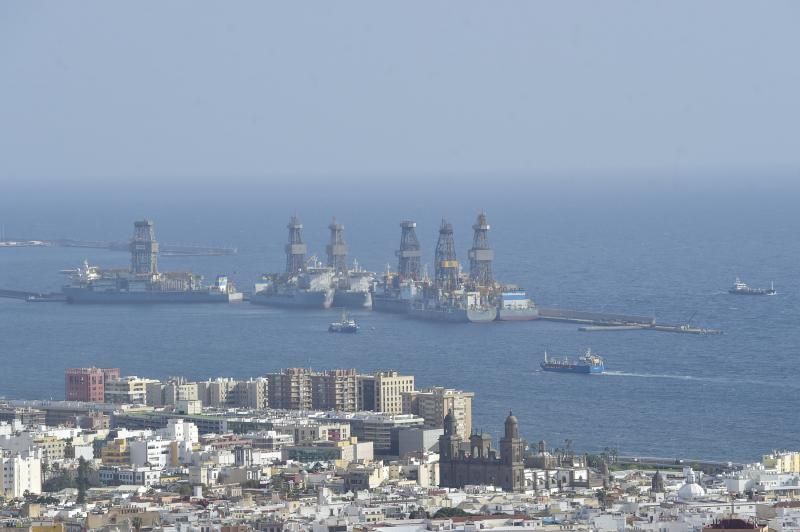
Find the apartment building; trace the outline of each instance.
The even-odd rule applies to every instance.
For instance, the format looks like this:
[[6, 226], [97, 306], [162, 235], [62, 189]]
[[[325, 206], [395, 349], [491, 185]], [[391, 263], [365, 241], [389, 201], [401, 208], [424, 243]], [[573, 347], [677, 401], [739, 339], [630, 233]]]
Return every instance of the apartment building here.
[[408, 392], [404, 392], [402, 397], [403, 403], [402, 413], [417, 415], [424, 418], [426, 427], [441, 428], [446, 415], [451, 411], [456, 420], [458, 435], [467, 440], [472, 432], [472, 408], [474, 393], [439, 387], [433, 387], [425, 390]]
[[65, 371], [65, 397], [67, 401], [95, 402], [102, 403], [105, 399], [105, 383], [110, 380], [115, 380], [120, 378], [120, 372], [119, 368], [101, 368], [91, 367], [89, 368], [70, 368]]

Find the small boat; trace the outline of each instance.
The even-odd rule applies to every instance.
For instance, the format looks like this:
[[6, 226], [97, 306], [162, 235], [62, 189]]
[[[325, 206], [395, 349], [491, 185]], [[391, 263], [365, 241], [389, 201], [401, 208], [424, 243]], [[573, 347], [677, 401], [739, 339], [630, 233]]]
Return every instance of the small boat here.
[[545, 352], [544, 362], [540, 363], [542, 370], [546, 371], [568, 373], [591, 374], [600, 374], [604, 372], [604, 360], [599, 356], [591, 352], [591, 349], [587, 349], [586, 353], [576, 360], [571, 360], [565, 356], [563, 359], [557, 359], [549, 358], [547, 352]]
[[760, 288], [754, 288], [750, 287], [739, 278], [737, 276], [733, 287], [729, 291], [730, 294], [741, 295], [774, 295], [778, 292], [774, 288], [774, 282], [771, 282], [770, 289]]
[[340, 333], [355, 333], [359, 330], [359, 326], [356, 321], [348, 316], [346, 310], [343, 310], [341, 320], [337, 322], [330, 323], [328, 330], [329, 332]]

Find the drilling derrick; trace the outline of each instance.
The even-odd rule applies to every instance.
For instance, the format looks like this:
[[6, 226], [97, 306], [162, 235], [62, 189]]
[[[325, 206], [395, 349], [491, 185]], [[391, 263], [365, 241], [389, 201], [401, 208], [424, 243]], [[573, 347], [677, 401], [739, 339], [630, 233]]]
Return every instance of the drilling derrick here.
[[421, 255], [420, 246], [415, 231], [416, 223], [412, 221], [402, 221], [401, 226], [402, 230], [400, 248], [396, 253], [398, 260], [398, 270], [399, 276], [403, 279], [411, 279], [416, 281], [420, 279], [420, 261]]
[[457, 289], [459, 285], [459, 265], [456, 256], [455, 247], [453, 237], [453, 226], [442, 219], [435, 255], [435, 284], [436, 288], [446, 291], [452, 291]]
[[335, 217], [329, 226], [330, 232], [330, 243], [326, 246], [327, 258], [327, 266], [333, 268], [335, 273], [343, 273], [347, 271], [347, 247], [343, 237], [343, 225], [337, 223]]
[[159, 249], [158, 243], [155, 241], [153, 225], [152, 221], [148, 220], [134, 222], [134, 234], [130, 245], [131, 259], [131, 271], [134, 275], [141, 276], [152, 276], [158, 274], [157, 265], [157, 257]]
[[305, 265], [305, 256], [307, 248], [302, 239], [302, 232], [303, 226], [297, 217], [293, 216], [287, 226], [289, 230], [289, 238], [288, 243], [285, 247], [286, 257], [286, 273], [292, 275], [301, 271]]
[[492, 262], [494, 257], [493, 250], [489, 247], [488, 232], [490, 228], [485, 213], [482, 212], [478, 217], [476, 222], [473, 226], [474, 231], [473, 246], [469, 251], [470, 269], [470, 280], [477, 285], [487, 287], [493, 285]]

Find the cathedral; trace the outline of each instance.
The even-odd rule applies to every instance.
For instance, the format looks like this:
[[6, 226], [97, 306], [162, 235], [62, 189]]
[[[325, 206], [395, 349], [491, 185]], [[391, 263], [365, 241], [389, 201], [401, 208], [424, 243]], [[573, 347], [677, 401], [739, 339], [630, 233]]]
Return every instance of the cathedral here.
[[525, 490], [524, 453], [525, 444], [520, 437], [517, 418], [510, 413], [506, 419], [504, 437], [500, 439], [500, 455], [492, 447], [491, 438], [483, 434], [473, 434], [469, 439], [469, 452], [462, 450], [463, 439], [459, 435], [456, 425], [456, 421], [451, 410], [444, 419], [444, 433], [439, 439], [440, 465], [440, 487], [462, 488], [466, 485], [494, 485], [510, 492], [521, 492]]

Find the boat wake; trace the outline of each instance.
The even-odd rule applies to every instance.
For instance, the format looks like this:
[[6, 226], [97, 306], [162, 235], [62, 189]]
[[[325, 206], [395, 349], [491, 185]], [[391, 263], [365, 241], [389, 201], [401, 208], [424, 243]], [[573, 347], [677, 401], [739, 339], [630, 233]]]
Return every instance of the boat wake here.
[[[657, 379], [665, 379], [704, 382], [726, 384], [735, 383], [740, 384], [769, 385], [770, 383], [766, 381], [747, 379], [719, 378], [688, 375], [662, 374], [653, 374], [635, 373], [615, 371], [606, 371], [601, 375], [615, 377], [627, 377]], [[800, 386], [789, 385], [790, 388], [800, 388]]]
[[660, 374], [651, 374], [635, 373], [615, 371], [607, 371], [602, 374], [606, 376], [627, 377], [649, 378], [658, 379], [666, 379], [687, 380], [714, 381], [718, 379], [699, 377], [688, 375]]

